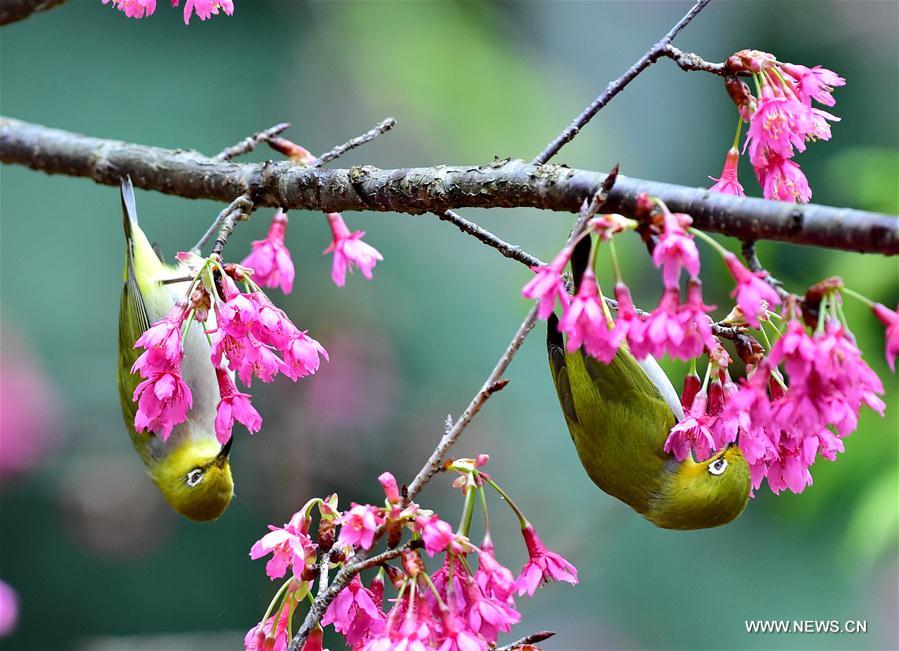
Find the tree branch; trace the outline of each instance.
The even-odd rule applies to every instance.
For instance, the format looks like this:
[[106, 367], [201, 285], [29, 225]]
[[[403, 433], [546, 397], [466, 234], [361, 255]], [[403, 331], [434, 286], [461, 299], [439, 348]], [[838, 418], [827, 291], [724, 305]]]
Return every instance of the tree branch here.
[[30, 16], [32, 13], [49, 10], [65, 2], [65, 0], [0, 0], [0, 26], [5, 25], [22, 20]]
[[[243, 163], [216, 160], [193, 151], [165, 149], [91, 137], [6, 118], [0, 118], [0, 160], [51, 173], [91, 178], [99, 183], [118, 186], [120, 178], [129, 174], [137, 187], [185, 197], [229, 202], [246, 193], [257, 207], [263, 206], [322, 211], [392, 211], [413, 214], [441, 212], [460, 207], [531, 207], [577, 213], [585, 197], [592, 196], [605, 178], [605, 174], [553, 165], [536, 166], [519, 160], [499, 160], [480, 166], [445, 166], [384, 170], [369, 166], [357, 166], [347, 169], [324, 169], [299, 166], [289, 162]], [[637, 197], [642, 191], [662, 199], [671, 210], [692, 215], [696, 228], [729, 235], [745, 241], [766, 239], [861, 252], [899, 254], [899, 221], [895, 216], [843, 208], [785, 203], [727, 195], [707, 190], [619, 176], [605, 209], [633, 216]]]

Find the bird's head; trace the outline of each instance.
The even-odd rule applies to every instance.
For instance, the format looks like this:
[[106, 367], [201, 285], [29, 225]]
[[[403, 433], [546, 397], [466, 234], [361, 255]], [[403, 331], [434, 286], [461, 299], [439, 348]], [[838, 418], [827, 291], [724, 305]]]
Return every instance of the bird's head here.
[[188, 439], [175, 448], [160, 461], [150, 467], [150, 474], [165, 498], [177, 512], [192, 520], [205, 521], [217, 519], [227, 508], [233, 497], [233, 481], [229, 461], [229, 454], [233, 438], [222, 447], [212, 438]]
[[695, 529], [715, 527], [729, 523], [742, 513], [748, 502], [750, 490], [750, 473], [748, 464], [738, 446], [731, 445], [702, 462], [695, 462], [690, 457], [675, 466], [662, 488], [648, 517], [658, 526], [673, 529]]

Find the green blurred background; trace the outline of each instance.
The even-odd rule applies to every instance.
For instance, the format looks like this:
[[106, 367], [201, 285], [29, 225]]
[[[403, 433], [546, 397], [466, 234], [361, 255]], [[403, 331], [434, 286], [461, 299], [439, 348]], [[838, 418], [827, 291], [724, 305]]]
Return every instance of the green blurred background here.
[[[26, 432], [39, 462], [3, 477], [0, 486], [0, 574], [22, 598], [19, 630], [0, 645], [9, 649], [238, 649], [274, 593], [261, 563], [248, 560], [248, 549], [270, 523], [282, 524], [306, 498], [338, 491], [343, 503], [380, 499], [376, 476], [385, 469], [408, 480], [437, 441], [447, 412], [458, 414], [480, 385], [529, 307], [518, 292], [530, 273], [431, 216], [345, 214], [386, 257], [370, 283], [354, 275], [343, 290], [329, 282], [328, 227], [320, 214], [293, 212], [288, 238], [299, 273], [293, 296], [275, 299], [331, 352], [331, 362], [311, 379], [253, 387], [266, 427], [251, 440], [241, 434], [233, 452], [238, 494], [226, 516], [211, 525], [187, 522], [170, 511], [148, 481], [122, 427], [115, 386], [117, 308], [123, 252], [117, 189], [6, 166], [2, 170], [2, 360], [4, 449]], [[253, 132], [283, 120], [294, 123], [287, 136], [320, 153], [393, 114], [400, 124], [392, 133], [344, 157], [339, 164], [372, 163], [383, 167], [490, 161], [494, 155], [530, 158], [687, 10], [687, 3], [236, 2], [236, 14], [186, 26], [164, 0], [153, 17], [136, 22], [94, 0], [81, 0], [2, 29], [2, 114], [99, 136], [214, 153]], [[506, 374], [512, 381], [468, 429], [455, 455], [488, 452], [494, 476], [518, 499], [547, 541], [580, 568], [579, 586], [551, 585], [521, 604], [525, 621], [514, 631], [559, 630], [548, 649], [897, 648], [897, 382], [884, 363], [882, 328], [866, 310], [850, 303], [846, 310], [868, 361], [887, 383], [887, 417], [865, 413], [837, 463], [817, 462], [812, 486], [801, 495], [761, 493], [740, 520], [722, 529], [687, 533], [658, 530], [593, 486], [580, 467], [550, 384], [540, 326]], [[676, 42], [715, 61], [744, 46], [773, 51], [781, 60], [832, 68], [849, 80], [838, 92], [833, 141], [813, 145], [799, 157], [819, 203], [897, 212], [897, 4], [892, 2], [713, 3]], [[661, 62], [636, 81], [555, 160], [600, 171], [619, 161], [626, 175], [698, 186], [720, 171], [736, 116], [719, 79]], [[895, 260], [766, 243], [759, 251], [771, 270], [796, 291], [827, 275], [841, 274], [850, 286], [892, 306], [899, 298]], [[191, 245], [222, 206], [137, 191], [143, 227], [170, 254]], [[546, 260], [559, 248], [571, 216], [527, 210], [470, 211], [466, 215]], [[744, 619], [867, 619], [867, 635], [746, 635]], [[660, 280], [635, 240], [624, 248], [625, 274], [642, 305], [654, 305]], [[513, 518], [496, 503], [492, 512], [502, 561], [517, 569], [525, 559]], [[225, 252], [237, 260], [264, 231], [272, 211], [262, 210], [238, 230]], [[438, 478], [420, 498], [452, 520], [461, 503], [446, 481]], [[729, 282], [718, 259], [705, 255], [707, 301], [725, 306]], [[741, 176], [749, 194], [760, 194], [745, 160]], [[685, 367], [669, 365], [677, 384]]]

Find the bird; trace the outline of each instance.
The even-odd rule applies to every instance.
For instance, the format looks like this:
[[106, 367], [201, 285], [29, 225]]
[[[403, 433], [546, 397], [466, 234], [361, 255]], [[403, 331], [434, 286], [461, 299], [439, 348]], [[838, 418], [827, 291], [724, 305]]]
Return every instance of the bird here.
[[[216, 373], [209, 356], [210, 348], [201, 324], [190, 328], [184, 340], [181, 374], [192, 395], [192, 405], [184, 422], [175, 426], [166, 440], [151, 431], [138, 432], [135, 427], [136, 404], [132, 397], [141, 378], [130, 370], [141, 352], [133, 347], [137, 339], [155, 322], [160, 320], [180, 301], [185, 301], [190, 281], [163, 283], [189, 275], [186, 267], [166, 264], [138, 224], [133, 186], [129, 177], [121, 181], [121, 195], [126, 246], [125, 264], [120, 306], [119, 335], [118, 386], [123, 417], [134, 447], [145, 465], [147, 473], [170, 505], [180, 514], [192, 520], [203, 521], [215, 520], [222, 515], [232, 501], [234, 486], [229, 459], [233, 438], [222, 445], [216, 440], [214, 422], [219, 395]], [[207, 320], [206, 327], [213, 327], [213, 323]]]
[[[625, 503], [659, 528], [687, 530], [717, 527], [733, 521], [745, 510], [750, 494], [750, 471], [739, 446], [731, 444], [700, 463], [689, 457], [680, 462], [664, 451], [664, 444], [671, 428], [685, 416], [676, 392], [668, 377], [652, 356], [638, 361], [623, 343], [609, 365], [590, 357], [583, 348], [567, 353], [556, 315], [551, 313], [547, 323], [547, 348], [550, 370], [564, 417], [581, 462], [589, 477], [601, 490]], [[590, 240], [586, 237], [576, 248], [571, 262], [576, 286], [580, 281], [590, 249]]]

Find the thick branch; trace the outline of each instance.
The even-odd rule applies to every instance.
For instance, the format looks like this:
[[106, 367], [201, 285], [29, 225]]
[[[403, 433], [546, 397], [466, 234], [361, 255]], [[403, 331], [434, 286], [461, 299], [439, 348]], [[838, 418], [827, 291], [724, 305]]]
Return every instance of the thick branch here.
[[[0, 160], [51, 173], [87, 177], [104, 184], [118, 185], [120, 178], [129, 174], [137, 187], [180, 196], [229, 202], [247, 192], [257, 206], [328, 211], [391, 211], [414, 214], [464, 207], [531, 207], [576, 213], [585, 198], [593, 195], [605, 178], [605, 174], [552, 165], [536, 166], [514, 159], [478, 166], [445, 166], [383, 170], [368, 165], [336, 170], [303, 167], [288, 162], [242, 163], [215, 160], [193, 151], [165, 149], [90, 137], [2, 117], [0, 124]], [[844, 208], [784, 203], [751, 198], [739, 198], [706, 190], [619, 176], [605, 209], [633, 216], [637, 194], [645, 192], [663, 199], [671, 210], [692, 215], [696, 227], [746, 240], [767, 239], [862, 252], [899, 254], [899, 220], [894, 216]]]
[[66, 0], [0, 0], [0, 25], [5, 25], [22, 20], [28, 17], [33, 13], [50, 9], [62, 4]]

